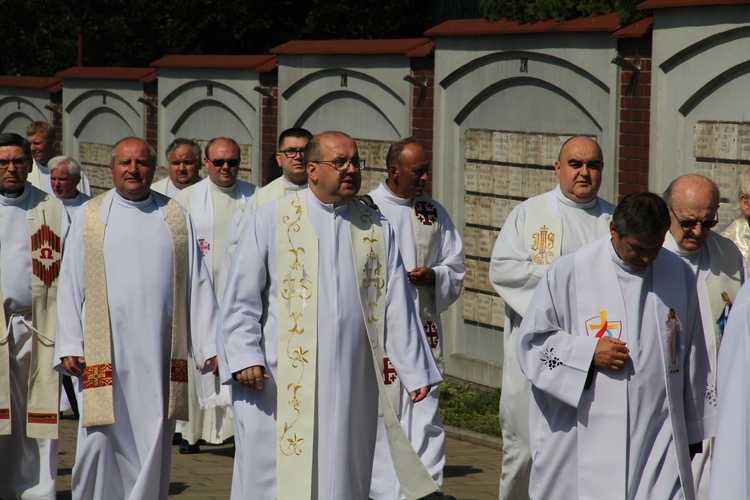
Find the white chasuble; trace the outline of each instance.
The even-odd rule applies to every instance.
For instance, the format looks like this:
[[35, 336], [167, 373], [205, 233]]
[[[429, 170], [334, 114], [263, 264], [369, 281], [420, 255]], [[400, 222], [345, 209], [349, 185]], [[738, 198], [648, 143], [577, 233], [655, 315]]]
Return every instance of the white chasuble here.
[[[704, 438], [704, 425], [709, 425], [714, 415], [706, 401], [707, 358], [697, 308], [694, 276], [683, 262], [666, 250], [646, 269], [636, 269], [625, 264], [616, 255], [608, 237], [583, 247], [572, 256], [559, 258], [539, 285], [522, 324], [518, 354], [522, 369], [533, 383], [530, 427], [533, 462], [530, 484], [530, 497], [543, 499], [670, 498], [679, 493], [694, 498], [688, 445]], [[630, 358], [622, 372], [594, 369], [593, 353], [601, 336], [617, 337], [626, 342]]]

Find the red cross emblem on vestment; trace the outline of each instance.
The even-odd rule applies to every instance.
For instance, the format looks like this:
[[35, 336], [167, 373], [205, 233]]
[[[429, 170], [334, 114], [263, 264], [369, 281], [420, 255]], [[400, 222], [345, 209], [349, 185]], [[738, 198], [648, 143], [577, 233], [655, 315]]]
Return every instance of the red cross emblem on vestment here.
[[424, 322], [424, 328], [430, 347], [434, 349], [439, 346], [439, 339], [438, 328], [435, 322], [429, 321]]
[[205, 256], [207, 252], [211, 249], [211, 244], [207, 243], [205, 239], [201, 238], [199, 240], [199, 246], [202, 256]]
[[39, 278], [45, 285], [48, 289], [55, 282], [59, 275], [61, 264], [61, 254], [62, 246], [60, 237], [54, 233], [48, 225], [44, 224], [31, 236], [32, 270], [33, 274]]
[[384, 385], [390, 385], [397, 380], [398, 376], [395, 370], [388, 357], [383, 357], [383, 367]]
[[423, 200], [421, 200], [415, 203], [414, 208], [417, 217], [420, 222], [424, 225], [431, 225], [437, 222], [438, 214], [436, 207], [432, 204]]

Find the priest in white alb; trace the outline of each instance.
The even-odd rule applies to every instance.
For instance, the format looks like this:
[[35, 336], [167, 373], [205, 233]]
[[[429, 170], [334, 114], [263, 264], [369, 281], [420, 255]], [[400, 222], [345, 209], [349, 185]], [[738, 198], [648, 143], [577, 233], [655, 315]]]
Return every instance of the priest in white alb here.
[[18, 134], [6, 133], [0, 135], [0, 301], [3, 307], [0, 311], [0, 498], [55, 499], [58, 458], [58, 419], [59, 375], [52, 370], [54, 358], [56, 307], [58, 276], [67, 220], [62, 204], [51, 195], [33, 187], [26, 179], [32, 162], [29, 143]]
[[182, 138], [175, 138], [167, 147], [165, 151], [168, 165], [167, 166], [168, 173], [167, 177], [153, 183], [151, 187], [152, 190], [167, 196], [173, 198], [182, 190], [202, 180], [200, 176], [201, 165], [200, 160], [202, 152], [200, 146], [193, 140]]
[[[736, 245], [730, 240], [710, 230], [719, 222], [717, 217], [720, 199], [719, 189], [713, 181], [701, 175], [687, 174], [672, 181], [662, 196], [670, 209], [671, 217], [670, 229], [665, 238], [664, 247], [680, 256], [691, 268], [697, 277], [699, 304], [711, 370], [708, 383], [711, 391], [716, 393], [716, 363], [723, 331], [732, 305], [746, 276], [744, 259]], [[702, 452], [693, 457], [692, 464], [696, 499], [707, 500], [709, 493], [709, 481], [712, 465], [713, 439], [704, 440]], [[718, 401], [714, 396], [711, 401], [715, 407]]]
[[282, 172], [281, 176], [259, 189], [246, 205], [240, 208], [234, 215], [229, 223], [227, 231], [227, 238], [224, 247], [219, 283], [219, 289], [223, 291], [231, 262], [242, 230], [251, 216], [258, 207], [294, 192], [308, 188], [304, 150], [312, 135], [309, 131], [303, 128], [291, 128], [285, 130], [280, 134], [278, 142], [279, 151], [275, 154], [276, 163]]
[[[50, 171], [48, 167], [49, 160], [55, 156], [55, 152], [57, 145], [55, 128], [52, 124], [42, 121], [37, 121], [29, 124], [26, 129], [27, 139], [31, 146], [33, 161], [28, 177], [28, 181], [35, 187], [50, 194], [54, 194], [52, 188], [50, 178]], [[77, 187], [79, 191], [87, 195], [91, 196], [91, 189], [89, 181], [84, 172], [81, 172], [81, 177]]]
[[[378, 209], [392, 225], [409, 281], [417, 292], [421, 324], [439, 368], [443, 370], [443, 333], [440, 315], [460, 296], [465, 272], [462, 242], [458, 232], [445, 208], [424, 192], [429, 176], [430, 161], [422, 145], [411, 137], [391, 144], [386, 157], [389, 178], [369, 194]], [[445, 433], [438, 406], [439, 398], [439, 386], [434, 386], [424, 401], [414, 404], [410, 399], [407, 391], [402, 388], [396, 374], [386, 380], [386, 384], [395, 386], [393, 397], [398, 408], [401, 422], [412, 444], [438, 486], [442, 486], [446, 450]], [[402, 497], [389, 449], [382, 417], [379, 421], [378, 435], [372, 481], [369, 497], [373, 499], [390, 499]]]
[[[224, 243], [231, 218], [239, 210], [248, 204], [256, 190], [256, 185], [237, 179], [242, 152], [234, 139], [219, 137], [210, 140], [205, 148], [204, 162], [208, 175], [205, 179], [181, 191], [175, 198], [188, 212], [192, 217], [201, 252], [209, 269], [216, 296], [221, 297], [220, 283], [218, 278], [222, 260]], [[231, 400], [228, 387], [222, 388], [217, 378], [211, 373], [201, 375], [192, 369], [189, 383], [190, 393], [190, 416], [188, 421], [177, 425], [182, 438], [179, 450], [183, 455], [200, 452], [199, 440], [211, 444], [221, 444], [233, 435]], [[203, 409], [199, 404], [197, 394], [204, 391], [214, 392], [214, 396], [206, 400]]]
[[57, 370], [78, 377], [81, 413], [75, 463], [72, 474], [73, 498], [132, 498], [167, 499], [171, 460], [171, 444], [176, 420], [188, 419], [187, 379], [189, 370], [188, 351], [201, 362], [203, 371], [217, 369], [214, 332], [217, 308], [210, 276], [198, 248], [190, 217], [177, 202], [150, 190], [155, 168], [155, 151], [142, 140], [130, 136], [113, 145], [110, 170], [115, 188], [89, 201], [77, 215], [71, 227], [61, 273], [56, 350]]
[[490, 265], [490, 281], [505, 303], [505, 319], [503, 331], [503, 376], [500, 403], [500, 421], [503, 440], [503, 453], [500, 492], [500, 500], [523, 500], [528, 498], [529, 476], [531, 465], [531, 457], [529, 445], [528, 410], [530, 398], [530, 384], [520, 370], [516, 356], [519, 328], [534, 290], [551, 263], [560, 256], [574, 251], [583, 245], [608, 234], [613, 205], [596, 196], [601, 185], [604, 165], [602, 151], [599, 145], [589, 137], [575, 136], [563, 143], [555, 167], [558, 183], [555, 189], [522, 202], [513, 209], [504, 224], [493, 249]]
[[531, 499], [694, 499], [691, 459], [715, 425], [715, 410], [711, 403], [712, 391], [707, 386], [709, 366], [699, 309], [695, 275], [685, 262], [661, 246], [670, 224], [669, 211], [662, 198], [652, 193], [638, 193], [625, 196], [614, 212], [608, 236], [555, 261], [537, 286], [522, 322], [517, 352], [521, 369], [533, 384], [529, 424], [533, 460], [529, 492]]
[[737, 191], [739, 215], [723, 227], [719, 228], [717, 232], [721, 235], [733, 241], [741, 252], [745, 260], [746, 268], [750, 268], [750, 168], [739, 174], [737, 180]]
[[81, 178], [81, 168], [79, 163], [74, 159], [68, 156], [58, 156], [49, 160], [48, 165], [52, 192], [63, 204], [70, 220], [72, 220], [75, 214], [82, 205], [92, 197], [90, 195], [83, 193], [78, 190], [78, 186]]
[[222, 305], [219, 332], [220, 373], [224, 383], [233, 383], [236, 451], [232, 490], [233, 499], [264, 498], [367, 499], [374, 453], [379, 401], [388, 418], [392, 448], [399, 472], [406, 475], [401, 484], [409, 498], [422, 498], [439, 490], [407, 440], [384, 389], [382, 360], [385, 351], [415, 403], [422, 400], [441, 378], [418, 320], [415, 296], [407, 280], [390, 225], [377, 212], [354, 199], [361, 182], [359, 154], [354, 140], [342, 132], [326, 132], [313, 138], [304, 152], [310, 187], [260, 207], [244, 228], [232, 265]]

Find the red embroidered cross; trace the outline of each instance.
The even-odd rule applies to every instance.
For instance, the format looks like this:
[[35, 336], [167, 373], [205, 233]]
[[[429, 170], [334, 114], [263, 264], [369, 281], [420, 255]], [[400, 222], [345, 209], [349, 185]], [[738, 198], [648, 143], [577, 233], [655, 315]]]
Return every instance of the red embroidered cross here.
[[437, 218], [438, 214], [435, 206], [427, 201], [422, 200], [415, 203], [414, 208], [418, 219], [424, 225], [431, 225], [437, 222]]
[[437, 324], [431, 321], [426, 321], [424, 324], [424, 328], [430, 347], [434, 349], [438, 347], [439, 343], [439, 336]]
[[383, 367], [384, 385], [390, 385], [396, 381], [398, 377], [396, 372], [388, 357], [383, 357]]
[[205, 256], [207, 252], [211, 249], [211, 244], [207, 243], [205, 239], [201, 238], [199, 240], [199, 245], [202, 256]]

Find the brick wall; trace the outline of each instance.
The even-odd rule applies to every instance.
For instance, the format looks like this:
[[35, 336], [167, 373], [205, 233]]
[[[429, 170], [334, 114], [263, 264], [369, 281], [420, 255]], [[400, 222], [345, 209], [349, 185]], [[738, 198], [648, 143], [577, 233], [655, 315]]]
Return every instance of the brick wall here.
[[270, 158], [275, 155], [277, 148], [278, 135], [280, 132], [278, 129], [278, 74], [276, 69], [272, 72], [260, 74], [260, 84], [262, 88], [273, 91], [273, 97], [261, 96], [262, 107], [260, 111], [261, 121], [260, 127], [261, 131], [260, 151], [261, 186], [264, 186], [281, 175], [281, 171], [277, 166], [274, 168], [269, 168], [268, 163]]
[[619, 102], [619, 113], [618, 162], [619, 168], [618, 191], [619, 199], [630, 193], [648, 191], [650, 132], [651, 74], [652, 53], [651, 33], [639, 39], [631, 38], [619, 40], [618, 49], [621, 56], [631, 62], [637, 54], [640, 58], [641, 71], [636, 73], [620, 67]]
[[[411, 58], [411, 73], [413, 78], [420, 82], [426, 80], [427, 87], [423, 88], [415, 85], [412, 88], [412, 104], [411, 135], [420, 141], [430, 158], [432, 158], [434, 128], [433, 124], [434, 116], [434, 55], [422, 58]], [[430, 179], [426, 187], [427, 194], [432, 194], [432, 183]], [[431, 168], [431, 175], [435, 176], [435, 170]]]
[[157, 158], [161, 158], [158, 142], [158, 90], [157, 79], [155, 81], [144, 85], [144, 99], [152, 105], [144, 105], [145, 111], [145, 141], [157, 150]]

